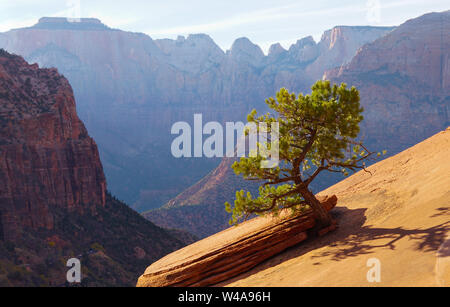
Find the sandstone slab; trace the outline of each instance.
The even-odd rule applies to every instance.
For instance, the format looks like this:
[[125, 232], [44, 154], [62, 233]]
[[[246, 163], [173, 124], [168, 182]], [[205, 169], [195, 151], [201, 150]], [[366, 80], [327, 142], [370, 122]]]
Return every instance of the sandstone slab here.
[[[311, 210], [293, 218], [286, 214], [279, 217], [259, 217], [223, 231], [170, 254], [149, 266], [143, 275], [139, 278], [137, 286], [141, 287], [184, 286], [210, 286], [240, 274], [249, 270], [265, 260], [307, 239], [307, 230], [315, 227], [315, 220]], [[320, 198], [324, 207], [329, 211], [337, 204], [336, 196]]]

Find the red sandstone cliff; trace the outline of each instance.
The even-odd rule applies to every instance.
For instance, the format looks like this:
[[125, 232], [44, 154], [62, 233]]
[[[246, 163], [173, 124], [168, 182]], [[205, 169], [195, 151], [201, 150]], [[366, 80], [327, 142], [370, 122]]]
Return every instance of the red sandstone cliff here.
[[1, 233], [9, 239], [18, 236], [22, 227], [30, 227], [36, 229], [40, 227], [50, 229], [54, 228], [54, 218], [48, 209], [52, 206], [82, 213], [87, 210], [95, 211], [96, 206], [105, 206], [106, 183], [96, 144], [89, 136], [83, 124], [77, 116], [72, 89], [67, 80], [54, 69], [41, 69], [36, 65], [30, 65], [21, 58], [1, 51], [0, 57], [0, 191]]

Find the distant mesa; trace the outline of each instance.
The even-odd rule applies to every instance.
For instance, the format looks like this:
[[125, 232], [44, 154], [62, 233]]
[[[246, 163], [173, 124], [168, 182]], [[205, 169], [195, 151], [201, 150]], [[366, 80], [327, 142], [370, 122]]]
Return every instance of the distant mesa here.
[[40, 24], [45, 23], [64, 23], [75, 19], [80, 20], [76, 22], [94, 24], [102, 24], [102, 23], [99, 19], [95, 18], [80, 18], [60, 17], [43, 17], [41, 18], [40, 18], [38, 23]]
[[52, 29], [77, 30], [110, 30], [110, 28], [103, 24], [99, 19], [93, 18], [81, 18], [59, 17], [43, 17], [39, 19], [37, 24], [33, 26], [33, 28], [44, 29]]

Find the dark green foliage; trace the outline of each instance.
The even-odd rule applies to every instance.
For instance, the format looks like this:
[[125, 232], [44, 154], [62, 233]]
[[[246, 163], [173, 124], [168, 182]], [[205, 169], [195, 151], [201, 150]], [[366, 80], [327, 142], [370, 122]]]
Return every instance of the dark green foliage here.
[[[275, 122], [279, 124], [279, 155], [280, 163], [278, 167], [270, 169], [260, 167], [263, 156], [242, 158], [232, 166], [237, 175], [242, 175], [245, 179], [262, 181], [258, 197], [253, 197], [250, 193], [243, 190], [236, 192], [236, 198], [233, 209], [230, 204], [226, 202], [226, 210], [233, 214], [230, 223], [234, 223], [253, 214], [279, 213], [281, 209], [291, 209], [294, 215], [308, 208], [313, 208], [319, 220], [326, 224], [330, 223], [329, 215], [325, 212], [309, 189], [311, 183], [322, 171], [337, 172], [348, 176], [348, 171], [354, 171], [365, 167], [364, 160], [370, 157], [373, 153], [367, 150], [361, 142], [355, 141], [360, 129], [359, 124], [363, 119], [358, 90], [353, 87], [348, 89], [345, 84], [337, 85], [331, 85], [329, 81], [318, 81], [312, 87], [312, 93], [308, 95], [290, 93], [284, 88], [277, 93], [276, 98], [269, 98], [266, 102], [275, 113], [258, 116], [255, 110], [248, 116], [248, 121], [258, 124], [265, 123], [269, 126]], [[266, 142], [257, 145], [270, 149], [270, 143]]]
[[0, 48], [0, 57], [11, 58], [13, 58], [17, 56], [12, 54], [11, 54], [2, 48]]

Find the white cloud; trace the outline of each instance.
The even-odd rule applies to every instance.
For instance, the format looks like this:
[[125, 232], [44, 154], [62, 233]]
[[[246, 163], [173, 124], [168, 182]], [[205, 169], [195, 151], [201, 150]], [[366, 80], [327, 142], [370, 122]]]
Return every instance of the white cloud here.
[[186, 34], [205, 32], [210, 32], [219, 31], [246, 24], [265, 23], [276, 20], [285, 20], [303, 17], [324, 16], [332, 14], [343, 14], [353, 12], [360, 12], [366, 10], [365, 6], [359, 5], [355, 5], [344, 7], [339, 7], [306, 11], [303, 10], [301, 4], [294, 4], [296, 5], [291, 5], [261, 10], [233, 16], [229, 18], [209, 23], [198, 24], [156, 29], [149, 29], [144, 32], [150, 35], [163, 35]]

